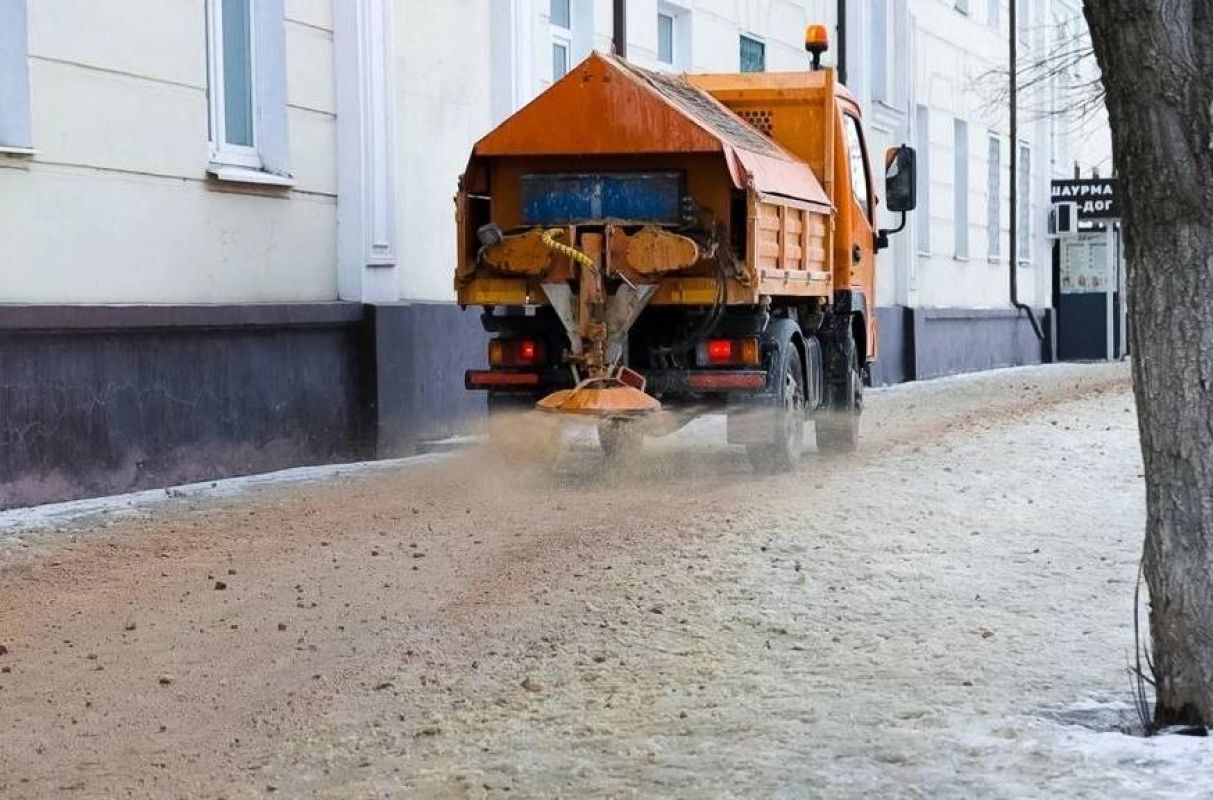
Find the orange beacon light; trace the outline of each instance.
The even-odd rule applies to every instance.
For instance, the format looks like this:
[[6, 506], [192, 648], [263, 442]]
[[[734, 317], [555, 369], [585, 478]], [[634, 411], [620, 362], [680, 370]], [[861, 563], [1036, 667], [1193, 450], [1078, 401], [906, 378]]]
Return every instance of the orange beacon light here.
[[805, 49], [812, 55], [812, 68], [816, 70], [821, 68], [821, 57], [828, 49], [829, 44], [827, 28], [823, 25], [817, 24], [808, 25], [805, 31]]

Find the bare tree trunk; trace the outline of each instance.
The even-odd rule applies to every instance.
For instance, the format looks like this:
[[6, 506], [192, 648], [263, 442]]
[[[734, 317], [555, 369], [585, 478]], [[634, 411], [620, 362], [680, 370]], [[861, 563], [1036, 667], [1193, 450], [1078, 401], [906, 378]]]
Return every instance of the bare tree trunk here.
[[1157, 682], [1156, 724], [1213, 724], [1213, 0], [1084, 0], [1085, 12], [1102, 74], [1123, 201], [1134, 379], [1147, 491], [1147, 521], [1143, 568], [1151, 599], [1150, 618]]

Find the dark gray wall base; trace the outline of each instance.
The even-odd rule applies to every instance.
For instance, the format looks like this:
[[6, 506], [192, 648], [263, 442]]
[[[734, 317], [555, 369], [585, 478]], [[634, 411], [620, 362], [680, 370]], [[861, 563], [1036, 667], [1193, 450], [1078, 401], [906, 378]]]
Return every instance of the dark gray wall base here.
[[0, 306], [0, 509], [131, 491], [306, 465], [406, 454], [423, 442], [472, 429], [486, 411], [484, 396], [463, 390], [463, 370], [485, 363], [485, 339], [476, 310], [463, 311], [453, 304], [375, 305], [333, 303], [185, 306]]
[[879, 360], [873, 372], [873, 382], [880, 385], [1004, 367], [1041, 363], [1048, 360], [1051, 349], [1047, 336], [1050, 326], [1051, 309], [1037, 310], [1037, 318], [1046, 334], [1046, 342], [1041, 343], [1036, 337], [1027, 316], [1013, 309], [949, 309], [888, 307], [878, 309], [878, 323], [880, 327]]
[[872, 381], [874, 385], [888, 385], [912, 380], [914, 372], [912, 343], [913, 327], [913, 309], [899, 306], [877, 308], [878, 342], [878, 359], [872, 370]]
[[374, 305], [367, 309], [373, 327], [377, 382], [377, 452], [383, 458], [410, 452], [420, 442], [466, 432], [475, 428], [486, 414], [485, 392], [468, 392], [464, 387], [464, 374], [467, 369], [485, 367], [487, 335], [481, 326], [479, 309], [462, 309], [454, 304], [432, 303]]
[[361, 306], [344, 304], [305, 304], [288, 306], [94, 307], [0, 307], [0, 508], [95, 496], [372, 455], [365, 390], [369, 384]]
[[[462, 310], [453, 304], [389, 304], [320, 303], [216, 306], [0, 306], [0, 509], [268, 471], [302, 465], [406, 454], [424, 442], [475, 428], [485, 413], [485, 395], [463, 389], [463, 371], [485, 365], [485, 339], [477, 309]], [[872, 377], [879, 384], [1041, 361], [1043, 352], [1024, 317], [1009, 310], [910, 309], [879, 308], [880, 358]]]

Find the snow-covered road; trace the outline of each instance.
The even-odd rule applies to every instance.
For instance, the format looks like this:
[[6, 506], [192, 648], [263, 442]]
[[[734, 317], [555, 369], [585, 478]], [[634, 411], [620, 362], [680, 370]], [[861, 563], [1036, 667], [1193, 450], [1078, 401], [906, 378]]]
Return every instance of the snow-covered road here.
[[723, 423], [710, 418], [655, 443], [637, 463], [604, 473], [597, 451], [576, 445], [555, 474], [506, 466], [479, 450], [363, 474], [211, 497], [187, 495], [135, 514], [88, 518], [57, 530], [10, 531], [0, 555], [0, 797], [361, 797], [1207, 797], [1213, 793], [1209, 740], [1178, 737], [1147, 740], [1082, 727], [1074, 722], [1130, 715], [1126, 663], [1132, 648], [1132, 598], [1144, 513], [1134, 414], [1125, 365], [1032, 367], [900, 387], [870, 394], [862, 452], [842, 459], [811, 455], [795, 475], [755, 476], [740, 452], [723, 446]]

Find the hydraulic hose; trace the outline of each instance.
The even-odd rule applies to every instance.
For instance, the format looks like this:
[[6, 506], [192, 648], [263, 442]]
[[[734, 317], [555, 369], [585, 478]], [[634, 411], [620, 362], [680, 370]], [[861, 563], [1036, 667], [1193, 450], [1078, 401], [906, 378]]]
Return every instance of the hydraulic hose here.
[[593, 259], [588, 255], [573, 247], [554, 241], [564, 233], [560, 228], [553, 228], [544, 231], [541, 235], [541, 240], [548, 248], [569, 258], [584, 267], [592, 269], [595, 267]]

